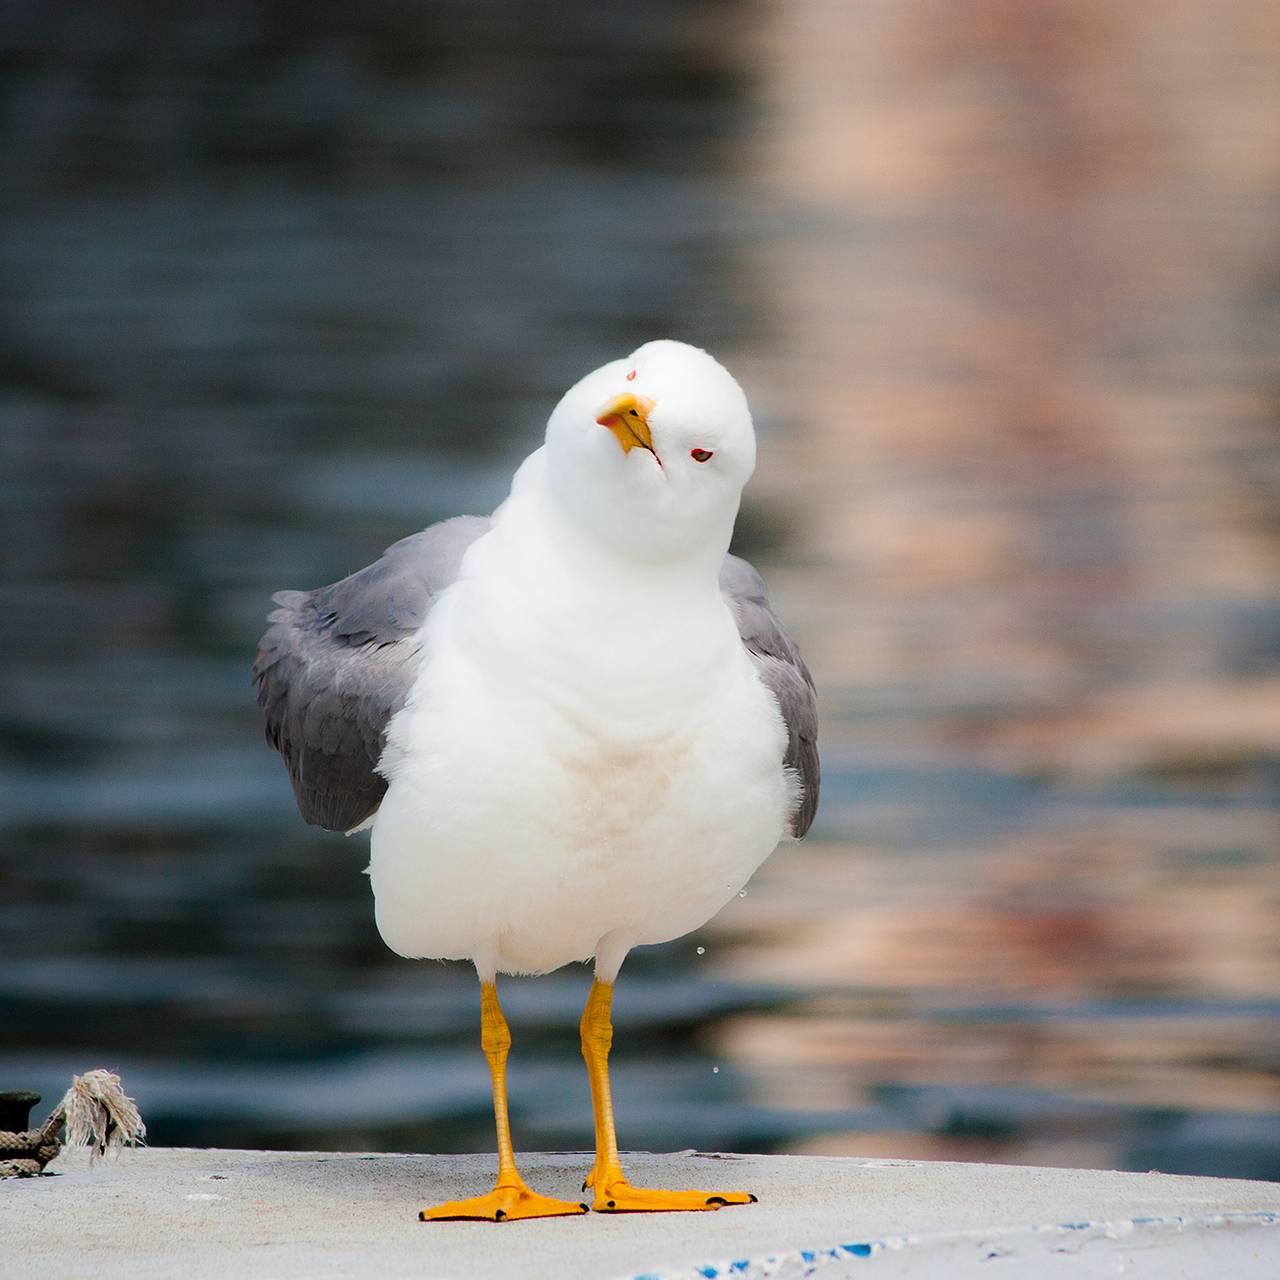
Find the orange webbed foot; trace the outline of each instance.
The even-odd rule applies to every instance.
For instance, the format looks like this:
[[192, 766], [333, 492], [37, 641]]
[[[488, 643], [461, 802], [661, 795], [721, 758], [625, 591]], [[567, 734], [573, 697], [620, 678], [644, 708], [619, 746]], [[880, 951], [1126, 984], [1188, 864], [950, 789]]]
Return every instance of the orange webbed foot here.
[[596, 1192], [593, 1207], [596, 1211], [608, 1213], [681, 1211], [706, 1211], [758, 1202], [754, 1194], [741, 1191], [713, 1191], [695, 1190], [679, 1191], [633, 1187], [622, 1176], [605, 1181], [590, 1177]]
[[568, 1201], [542, 1196], [522, 1184], [499, 1184], [486, 1195], [449, 1202], [423, 1209], [419, 1215], [421, 1221], [468, 1220], [500, 1222], [560, 1216], [581, 1215], [589, 1210], [585, 1203]]

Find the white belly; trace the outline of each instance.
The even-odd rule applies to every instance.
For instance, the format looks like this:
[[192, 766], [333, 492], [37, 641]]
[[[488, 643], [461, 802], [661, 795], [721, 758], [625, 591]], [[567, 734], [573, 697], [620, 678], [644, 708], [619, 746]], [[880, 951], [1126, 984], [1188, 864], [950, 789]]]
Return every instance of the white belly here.
[[674, 654], [669, 674], [652, 662], [631, 665], [625, 675], [582, 654], [568, 656], [564, 673], [542, 668], [496, 680], [450, 601], [432, 621], [430, 655], [410, 703], [393, 721], [386, 765], [391, 784], [373, 825], [371, 871], [379, 931], [392, 949], [405, 956], [475, 960], [480, 969], [536, 974], [603, 951], [620, 960], [630, 946], [671, 940], [701, 925], [736, 894], [783, 837], [790, 806], [789, 783], [782, 766], [785, 733], [774, 701], [733, 631], [731, 649], [710, 646], [706, 677], [674, 692], [663, 684], [698, 658]]

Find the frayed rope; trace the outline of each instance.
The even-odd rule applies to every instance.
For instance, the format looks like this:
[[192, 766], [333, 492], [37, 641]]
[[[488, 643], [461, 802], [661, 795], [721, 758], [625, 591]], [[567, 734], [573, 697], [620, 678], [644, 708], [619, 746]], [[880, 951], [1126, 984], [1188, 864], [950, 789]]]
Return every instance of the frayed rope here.
[[[124, 1145], [137, 1146], [145, 1141], [146, 1128], [133, 1099], [125, 1095], [119, 1075], [103, 1070], [93, 1070], [73, 1078], [71, 1086], [40, 1129], [16, 1133], [0, 1131], [0, 1176], [32, 1176], [41, 1172], [63, 1147], [91, 1146], [90, 1164], [108, 1154], [115, 1156]], [[65, 1127], [65, 1135], [60, 1141], [59, 1134]]]
[[125, 1094], [119, 1076], [104, 1070], [93, 1070], [75, 1078], [58, 1106], [65, 1116], [65, 1144], [68, 1148], [92, 1144], [91, 1163], [110, 1152], [115, 1156], [124, 1145], [137, 1145], [145, 1141], [146, 1129], [133, 1099]]

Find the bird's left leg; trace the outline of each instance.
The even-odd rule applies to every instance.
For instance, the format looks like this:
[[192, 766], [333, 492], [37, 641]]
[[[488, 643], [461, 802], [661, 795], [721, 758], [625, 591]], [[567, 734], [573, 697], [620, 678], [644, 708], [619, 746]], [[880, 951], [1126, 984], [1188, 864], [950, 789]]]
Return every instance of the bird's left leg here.
[[511, 1040], [510, 1033], [499, 1003], [495, 983], [482, 982], [482, 1046], [490, 1066], [497, 1135], [499, 1169], [495, 1188], [486, 1195], [442, 1204], [422, 1210], [419, 1216], [424, 1221], [459, 1219], [498, 1221], [580, 1214], [587, 1211], [586, 1204], [555, 1199], [537, 1194], [525, 1184], [516, 1167], [510, 1132], [506, 1083], [506, 1062]]
[[627, 1180], [620, 1164], [613, 1114], [608, 1068], [608, 1059], [612, 1041], [611, 1006], [613, 985], [596, 979], [593, 983], [580, 1023], [582, 1051], [590, 1078], [596, 1134], [596, 1160], [585, 1185], [594, 1189], [594, 1210], [605, 1212], [712, 1210], [724, 1206], [751, 1203], [757, 1199], [753, 1194], [739, 1191], [673, 1191], [632, 1187]]

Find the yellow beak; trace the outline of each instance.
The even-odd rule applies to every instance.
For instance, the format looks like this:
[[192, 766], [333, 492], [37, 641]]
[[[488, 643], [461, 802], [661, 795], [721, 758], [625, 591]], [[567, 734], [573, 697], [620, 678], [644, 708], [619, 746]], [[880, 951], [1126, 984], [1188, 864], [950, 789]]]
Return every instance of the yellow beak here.
[[648, 418], [655, 406], [653, 401], [627, 393], [616, 396], [603, 405], [597, 415], [597, 422], [614, 433], [625, 454], [637, 446], [654, 453]]

